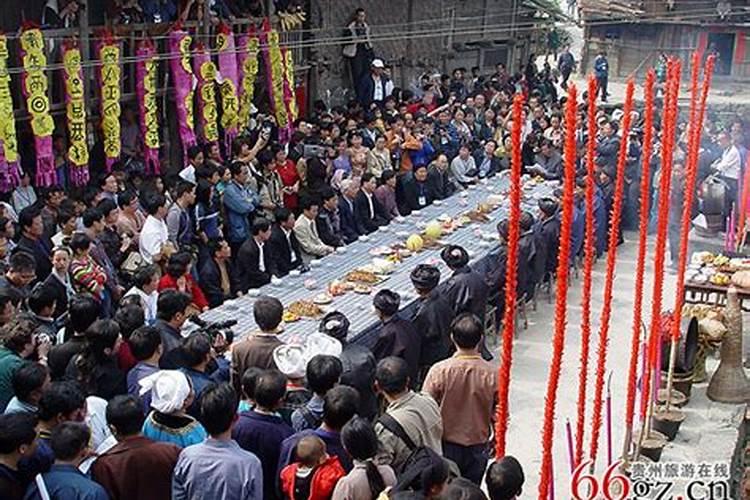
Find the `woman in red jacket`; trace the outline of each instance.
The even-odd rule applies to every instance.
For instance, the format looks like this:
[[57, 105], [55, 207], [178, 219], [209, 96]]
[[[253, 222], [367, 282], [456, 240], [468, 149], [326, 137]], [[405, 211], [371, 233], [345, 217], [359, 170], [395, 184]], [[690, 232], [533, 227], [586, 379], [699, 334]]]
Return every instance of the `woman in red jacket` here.
[[192, 267], [193, 261], [191, 254], [184, 252], [180, 252], [171, 256], [166, 267], [166, 273], [161, 277], [158, 287], [159, 292], [169, 289], [172, 289], [189, 294], [192, 298], [192, 304], [199, 313], [208, 310], [209, 306], [208, 301], [203, 292], [190, 273]]
[[294, 212], [296, 212], [298, 205], [298, 193], [301, 185], [301, 181], [294, 161], [288, 158], [286, 153], [282, 147], [276, 146], [274, 153], [276, 164], [276, 170], [282, 182], [283, 188], [283, 202], [285, 207]]

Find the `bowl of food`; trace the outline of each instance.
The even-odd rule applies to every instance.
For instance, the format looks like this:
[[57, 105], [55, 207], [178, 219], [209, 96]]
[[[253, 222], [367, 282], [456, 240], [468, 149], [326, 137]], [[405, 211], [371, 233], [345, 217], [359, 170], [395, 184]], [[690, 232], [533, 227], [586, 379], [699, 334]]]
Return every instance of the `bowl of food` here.
[[372, 291], [372, 287], [368, 285], [364, 284], [357, 284], [356, 286], [355, 284], [353, 291], [358, 294], [366, 295], [371, 293]]
[[316, 295], [313, 299], [313, 303], [317, 305], [324, 305], [329, 304], [333, 301], [333, 297], [328, 293], [327, 292], [323, 292]]
[[358, 240], [361, 242], [365, 242], [369, 241], [370, 237], [366, 235], [362, 235], [358, 237]]

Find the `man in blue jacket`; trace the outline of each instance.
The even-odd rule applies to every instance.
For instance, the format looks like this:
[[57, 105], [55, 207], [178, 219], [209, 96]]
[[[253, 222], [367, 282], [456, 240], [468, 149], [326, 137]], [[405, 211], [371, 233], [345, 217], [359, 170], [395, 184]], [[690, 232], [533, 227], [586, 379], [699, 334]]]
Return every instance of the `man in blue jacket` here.
[[226, 211], [227, 235], [233, 255], [237, 255], [237, 251], [242, 244], [250, 235], [250, 221], [259, 204], [259, 195], [246, 186], [248, 174], [246, 166], [241, 162], [234, 162], [229, 166], [232, 178], [225, 190], [223, 200]]
[[598, 85], [598, 89], [601, 93], [602, 102], [606, 102], [608, 94], [607, 90], [609, 66], [605, 50], [600, 50], [594, 62], [594, 73]]

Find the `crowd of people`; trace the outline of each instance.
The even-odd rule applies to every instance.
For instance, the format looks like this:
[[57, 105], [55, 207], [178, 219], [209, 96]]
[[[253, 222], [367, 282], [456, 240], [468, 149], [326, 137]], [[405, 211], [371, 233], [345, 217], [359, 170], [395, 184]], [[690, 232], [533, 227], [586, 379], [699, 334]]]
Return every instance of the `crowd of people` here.
[[[128, 110], [123, 125], [123, 149], [130, 157], [83, 190], [65, 188], [64, 152], [57, 186], [36, 190], [26, 172], [19, 187], [0, 202], [0, 422], [0, 497], [12, 499], [198, 499], [231, 498], [266, 499], [468, 498], [514, 499], [524, 484], [523, 467], [512, 457], [492, 457], [492, 425], [497, 379], [484, 342], [487, 304], [502, 312], [508, 220], [497, 221], [498, 244], [481, 266], [470, 267], [468, 251], [449, 244], [440, 253], [451, 274], [442, 286], [440, 267], [421, 263], [410, 272], [419, 303], [412, 317], [403, 317], [400, 294], [385, 288], [372, 297], [380, 332], [372, 349], [351, 341], [347, 316], [336, 311], [327, 314], [299, 346], [279, 340], [285, 308], [279, 299], [261, 294], [252, 301], [257, 331], [229, 333], [209, 326], [183, 335], [188, 319], [298, 270], [398, 218], [510, 168], [513, 93], [525, 92], [521, 155], [525, 174], [552, 182], [562, 178], [564, 135], [575, 133], [577, 181], [570, 266], [575, 266], [584, 246], [586, 111], [582, 104], [575, 128], [566, 130], [552, 71], [531, 69], [511, 76], [500, 63], [492, 75], [425, 76], [416, 89], [395, 89], [381, 60], [373, 58], [355, 101], [330, 110], [319, 100], [308, 117], [297, 121], [290, 143], [281, 145], [274, 120], [258, 115], [227, 152], [215, 143], [188, 148], [185, 164], [167, 170], [169, 175], [150, 177], [142, 173], [138, 129]], [[557, 266], [560, 194], [557, 190], [520, 219], [518, 286], [520, 300], [531, 301], [540, 287], [549, 284]], [[595, 220], [597, 256], [606, 251], [623, 112], [613, 107], [597, 111]], [[708, 117], [702, 167], [736, 186], [746, 154], [741, 120], [716, 135], [719, 123]], [[640, 208], [641, 115], [628, 135], [623, 228], [634, 228]], [[684, 164], [685, 126], [681, 127], [674, 178]], [[652, 162], [658, 179], [659, 133]], [[561, 56], [566, 83], [572, 61]], [[671, 199], [681, 206], [679, 181]]]

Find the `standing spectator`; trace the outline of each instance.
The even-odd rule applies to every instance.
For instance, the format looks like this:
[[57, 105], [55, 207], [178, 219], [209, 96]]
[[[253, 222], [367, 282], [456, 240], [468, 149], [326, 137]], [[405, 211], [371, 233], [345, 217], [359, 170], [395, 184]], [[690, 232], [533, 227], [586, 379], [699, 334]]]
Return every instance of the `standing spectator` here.
[[58, 380], [62, 378], [70, 360], [82, 351], [86, 341], [85, 332], [99, 317], [101, 308], [98, 302], [88, 294], [76, 294], [71, 300], [69, 310], [69, 319], [63, 342], [52, 347], [49, 353], [49, 362], [50, 374], [53, 380]]
[[36, 354], [41, 363], [46, 364], [50, 345], [49, 340], [41, 342], [33, 335], [34, 325], [28, 318], [16, 317], [9, 323], [3, 326], [0, 332], [2, 343], [0, 347], [0, 410], [4, 411], [7, 405], [14, 395], [12, 384], [13, 374], [23, 365], [24, 360]]
[[106, 315], [111, 311], [111, 299], [105, 286], [107, 279], [106, 273], [90, 254], [92, 243], [90, 238], [85, 233], [76, 233], [71, 240], [70, 247], [73, 253], [73, 257], [70, 267], [70, 272], [75, 290], [81, 293], [89, 293], [97, 300], [100, 305], [102, 313]]
[[430, 396], [417, 393], [409, 389], [410, 381], [409, 375], [410, 367], [402, 358], [389, 357], [379, 361], [376, 373], [376, 388], [385, 398], [387, 405], [384, 415], [385, 419], [381, 416], [375, 424], [375, 430], [382, 447], [383, 457], [389, 465], [398, 471], [413, 451], [397, 434], [403, 432], [416, 447], [427, 447], [442, 457], [442, 443], [443, 426], [439, 406]]
[[606, 56], [606, 52], [602, 49], [600, 49], [594, 63], [594, 74], [597, 81], [598, 89], [597, 89], [600, 94], [602, 102], [607, 102], [608, 92], [607, 90], [608, 82], [609, 64]]
[[451, 337], [456, 348], [456, 353], [453, 357], [437, 363], [431, 367], [425, 379], [423, 389], [439, 404], [444, 427], [443, 440], [444, 456], [458, 464], [462, 476], [479, 485], [486, 469], [488, 444], [494, 411], [494, 400], [497, 386], [496, 371], [490, 363], [482, 359], [478, 350], [483, 334], [483, 326], [477, 317], [469, 313], [464, 313], [456, 318], [451, 326]]
[[42, 394], [49, 386], [51, 382], [48, 367], [39, 363], [25, 362], [14, 372], [11, 380], [14, 396], [5, 408], [5, 413], [24, 412], [36, 415], [38, 411], [38, 405]]
[[58, 211], [62, 202], [66, 197], [65, 192], [61, 186], [52, 186], [45, 189], [43, 193], [44, 205], [41, 209], [41, 214], [44, 227], [44, 237], [49, 239], [56, 233]]
[[162, 339], [163, 355], [167, 355], [172, 351], [178, 348], [182, 339], [181, 329], [184, 323], [187, 319], [187, 310], [191, 302], [190, 296], [184, 293], [173, 290], [166, 290], [159, 295], [157, 306], [158, 310], [157, 319], [154, 325], [159, 331]]
[[226, 214], [227, 238], [232, 248], [232, 253], [237, 256], [237, 251], [242, 244], [250, 235], [250, 219], [260, 203], [258, 195], [246, 187], [248, 176], [247, 168], [242, 162], [236, 161], [230, 165], [232, 179], [227, 185], [223, 194], [223, 201]]
[[374, 141], [374, 148], [369, 151], [367, 158], [367, 170], [378, 178], [380, 178], [385, 171], [392, 170], [392, 161], [390, 152], [386, 146], [386, 139], [382, 134], [378, 134]]
[[[109, 257], [101, 240], [101, 236], [105, 228], [105, 220], [104, 215], [99, 209], [93, 208], [89, 208], [83, 214], [82, 219], [84, 227], [84, 232], [91, 240], [90, 255], [106, 274], [106, 280], [104, 285], [110, 299], [116, 304], [120, 299], [124, 290], [119, 284], [116, 268]], [[110, 317], [112, 312], [109, 302], [107, 303], [103, 313]]]
[[33, 413], [19, 413], [0, 415], [0, 489], [3, 493], [3, 498], [9, 500], [22, 500], [24, 496], [26, 481], [18, 471], [18, 465], [20, 460], [31, 455], [36, 446], [37, 430], [36, 432], [37, 418]]
[[157, 290], [159, 285], [160, 277], [160, 271], [158, 265], [150, 264], [141, 268], [135, 273], [132, 283], [132, 288], [125, 293], [124, 297], [134, 296], [139, 298], [139, 302], [143, 310], [146, 323], [150, 325], [156, 321], [157, 313], [157, 304], [159, 295]]
[[327, 453], [325, 443], [318, 437], [313, 435], [302, 438], [297, 445], [295, 452], [297, 457], [297, 461], [285, 467], [281, 472], [281, 488], [284, 495], [288, 500], [293, 500], [299, 497], [306, 498], [330, 498], [338, 481], [346, 474], [336, 456], [331, 457]]
[[160, 262], [165, 254], [169, 253], [168, 236], [168, 229], [164, 220], [167, 214], [166, 201], [164, 195], [153, 193], [143, 200], [144, 207], [148, 215], [146, 218], [139, 236], [139, 246], [140, 254], [147, 263]]
[[420, 332], [422, 341], [419, 364], [421, 374], [426, 373], [426, 369], [435, 363], [449, 356], [451, 351], [451, 343], [449, 337], [450, 324], [454, 316], [451, 305], [444, 293], [440, 293], [437, 289], [440, 281], [440, 270], [435, 266], [427, 264], [420, 264], [411, 271], [410, 279], [419, 297], [416, 310], [412, 319], [415, 329]]
[[117, 196], [119, 189], [117, 178], [114, 172], [110, 172], [99, 178], [99, 187], [101, 191], [101, 199], [108, 199], [114, 202], [118, 201], [117, 200]]
[[345, 58], [349, 60], [349, 65], [352, 87], [356, 89], [361, 79], [366, 73], [368, 65], [373, 58], [373, 51], [370, 39], [370, 29], [369, 25], [366, 21], [366, 13], [364, 9], [358, 8], [354, 13], [353, 19], [347, 26], [347, 37], [349, 37], [349, 43], [345, 44], [342, 51]]
[[146, 218], [140, 208], [138, 196], [134, 190], [128, 190], [118, 194], [118, 205], [120, 209], [117, 221], [117, 229], [120, 234], [126, 234], [135, 241], [139, 241], [140, 232], [144, 226]]
[[44, 282], [44, 286], [52, 289], [55, 299], [55, 308], [53, 315], [55, 320], [61, 322], [61, 318], [68, 310], [69, 299], [75, 294], [69, 272], [69, 268], [72, 255], [70, 249], [66, 246], [52, 248], [51, 258], [53, 266], [50, 274]]
[[143, 435], [155, 441], [172, 443], [180, 447], [184, 447], [203, 442], [207, 436], [206, 431], [202, 425], [192, 417], [185, 413], [194, 400], [194, 393], [187, 377], [184, 373], [174, 370], [162, 370], [141, 380], [141, 393], [151, 392], [151, 406], [152, 410], [147, 416], [142, 428]]
[[575, 57], [571, 54], [569, 45], [565, 45], [562, 51], [558, 57], [557, 66], [562, 78], [561, 83], [562, 88], [567, 90], [567, 82], [571, 73], [575, 68]]
[[175, 202], [170, 206], [165, 220], [168, 231], [168, 239], [176, 248], [181, 249], [189, 247], [195, 243], [195, 233], [194, 224], [190, 214], [196, 200], [195, 185], [185, 181], [179, 181], [175, 188]]
[[264, 499], [271, 500], [280, 498], [276, 492], [276, 473], [278, 469], [278, 461], [282, 442], [294, 433], [292, 429], [277, 412], [282, 405], [286, 391], [286, 377], [276, 370], [266, 370], [257, 378], [254, 394], [255, 407], [251, 410], [241, 413], [232, 431], [232, 437], [242, 448], [254, 454], [260, 459], [263, 469]]
[[71, 359], [65, 372], [66, 378], [78, 381], [88, 395], [92, 395], [108, 400], [116, 395], [127, 393], [126, 374], [117, 367], [116, 354], [121, 343], [120, 328], [114, 320], [98, 320], [86, 330], [86, 342], [82, 351]]
[[212, 500], [220, 498], [239, 498], [245, 500], [260, 500], [264, 498], [264, 485], [262, 467], [257, 456], [244, 450], [231, 438], [233, 425], [236, 421], [236, 411], [238, 403], [237, 393], [227, 384], [208, 387], [200, 402], [201, 418], [210, 436], [205, 442], [184, 449], [178, 459], [172, 481], [172, 500]]
[[77, 500], [108, 500], [109, 496], [102, 486], [85, 476], [78, 468], [83, 461], [90, 456], [89, 440], [91, 436], [91, 432], [85, 424], [77, 422], [66, 422], [57, 426], [52, 432], [50, 442], [55, 457], [55, 461], [49, 472], [42, 473], [40, 477], [33, 483], [29, 487], [24, 498], [30, 500], [53, 498]]
[[9, 266], [3, 277], [0, 277], [0, 289], [14, 292], [19, 297], [23, 299], [27, 298], [31, 290], [29, 286], [37, 277], [36, 270], [36, 263], [33, 255], [25, 251], [18, 251], [11, 256]]
[[148, 326], [143, 326], [134, 331], [128, 340], [132, 354], [137, 361], [136, 365], [128, 371], [126, 378], [127, 388], [127, 392], [132, 396], [138, 398], [144, 415], [150, 411], [151, 401], [151, 395], [150, 391], [141, 395], [140, 381], [149, 376], [159, 371], [159, 363], [162, 353], [162, 343], [160, 334], [158, 329]]
[[389, 357], [397, 357], [406, 361], [409, 370], [408, 374], [412, 387], [416, 387], [421, 347], [421, 337], [410, 321], [397, 317], [400, 306], [400, 295], [390, 290], [381, 290], [374, 296], [373, 305], [382, 324], [373, 352], [377, 361]]
[[370, 64], [370, 73], [362, 76], [357, 85], [357, 93], [359, 102], [364, 108], [369, 109], [372, 104], [382, 105], [385, 99], [392, 94], [394, 88], [393, 83], [385, 73], [385, 66], [383, 60], [375, 58]]
[[28, 172], [22, 171], [20, 174], [20, 184], [15, 189], [12, 194], [12, 200], [15, 211], [20, 214], [23, 209], [35, 205], [37, 200], [37, 196], [31, 183], [31, 178]]
[[106, 254], [115, 269], [119, 268], [123, 262], [125, 256], [131, 246], [132, 240], [128, 234], [120, 235], [116, 226], [116, 223], [119, 217], [119, 210], [115, 202], [106, 198], [98, 203], [97, 208], [102, 214], [104, 219], [104, 227], [99, 235], [99, 239]]
[[139, 401], [135, 397], [120, 395], [112, 399], [107, 406], [106, 413], [107, 423], [113, 432], [118, 444], [98, 456], [91, 469], [92, 478], [106, 490], [111, 500], [159, 500], [170, 497], [172, 474], [181, 449], [173, 444], [155, 442], [145, 437], [141, 432], [144, 418]]
[[450, 245], [441, 250], [441, 257], [453, 273], [446, 285], [445, 294], [453, 308], [454, 314], [458, 315], [465, 312], [471, 312], [483, 321], [487, 302], [488, 290], [483, 278], [480, 274], [469, 267], [469, 254], [463, 247], [456, 245]]
[[60, 229], [52, 236], [51, 241], [53, 245], [60, 246], [68, 244], [70, 239], [75, 231], [76, 230], [77, 220], [76, 214], [71, 209], [63, 208], [58, 211], [56, 222]]
[[40, 210], [33, 205], [22, 210], [19, 214], [19, 219], [18, 223], [21, 236], [17, 244], [16, 251], [23, 251], [28, 253], [33, 256], [36, 264], [36, 278], [42, 282], [48, 276], [52, 268], [49, 256], [51, 248], [51, 244], [44, 236], [44, 228]]
[[181, 370], [188, 378], [191, 387], [194, 394], [194, 400], [192, 405], [188, 409], [188, 413], [198, 419], [199, 413], [199, 408], [198, 401], [203, 391], [208, 386], [213, 382], [207, 371], [209, 363], [213, 360], [211, 340], [207, 334], [198, 332], [197, 331], [184, 339], [181, 346], [183, 366]]
[[297, 211], [299, 202], [298, 195], [300, 188], [301, 180], [299, 176], [295, 162], [288, 158], [285, 150], [280, 146], [276, 146], [275, 153], [276, 170], [282, 182], [283, 202], [285, 207], [293, 212]]
[[264, 296], [256, 299], [253, 305], [254, 320], [260, 331], [251, 333], [236, 344], [232, 350], [232, 368], [231, 379], [234, 386], [241, 390], [241, 380], [243, 375], [248, 368], [255, 367], [263, 369], [276, 368], [273, 358], [274, 349], [283, 344], [278, 338], [278, 328], [282, 321], [283, 311], [283, 306], [277, 298]]
[[521, 496], [525, 477], [520, 463], [513, 457], [508, 455], [492, 463], [487, 471], [486, 478], [486, 485], [490, 500], [515, 500]]
[[343, 370], [343, 365], [337, 357], [329, 355], [315, 355], [309, 361], [306, 368], [307, 386], [313, 394], [312, 398], [303, 406], [294, 411], [291, 416], [292, 427], [297, 432], [307, 429], [316, 429], [322, 423], [323, 415], [324, 397], [327, 392], [339, 383]]
[[300, 207], [302, 211], [302, 215], [296, 220], [294, 228], [295, 235], [299, 243], [303, 259], [306, 263], [315, 258], [320, 258], [333, 252], [334, 248], [323, 243], [318, 234], [316, 223], [319, 207], [319, 201], [306, 197], [300, 201]]
[[196, 169], [200, 167], [204, 164], [204, 153], [202, 148], [197, 145], [190, 146], [187, 151], [187, 155], [188, 165], [179, 172], [179, 177], [185, 181], [195, 186], [196, 182]]
[[252, 237], [247, 239], [239, 248], [235, 262], [236, 270], [239, 276], [239, 290], [244, 294], [250, 289], [259, 288], [269, 283], [275, 271], [273, 256], [270, 248], [268, 248], [267, 243], [271, 236], [271, 226], [269, 220], [262, 218], [256, 218], [252, 226]]

